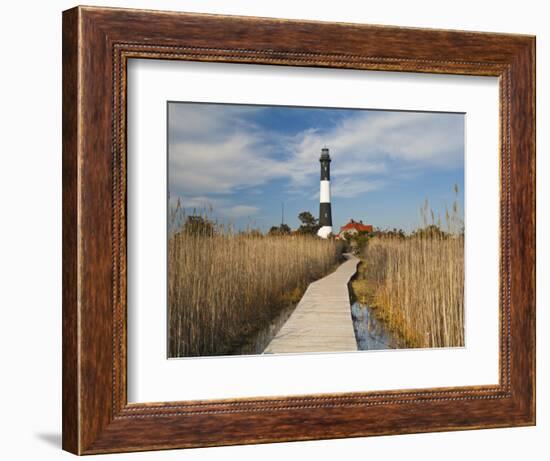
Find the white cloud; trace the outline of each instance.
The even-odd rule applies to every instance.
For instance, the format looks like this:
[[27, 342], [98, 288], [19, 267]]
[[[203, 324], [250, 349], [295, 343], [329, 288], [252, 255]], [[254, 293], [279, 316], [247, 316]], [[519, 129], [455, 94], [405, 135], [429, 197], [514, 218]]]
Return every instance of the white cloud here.
[[169, 171], [170, 187], [183, 193], [203, 194], [208, 193], [225, 193], [234, 192], [236, 188], [242, 188], [260, 185], [273, 178], [284, 173], [283, 165], [268, 155], [269, 147], [262, 145], [261, 141], [254, 136], [246, 133], [235, 133], [220, 141], [188, 142], [181, 142], [171, 146], [169, 154], [170, 162]]
[[260, 208], [252, 205], [240, 203], [235, 204], [233, 200], [226, 198], [202, 196], [171, 196], [169, 205], [171, 209], [176, 209], [179, 200], [180, 206], [185, 209], [187, 213], [194, 211], [200, 214], [212, 215], [214, 213], [219, 217], [225, 217], [234, 219], [244, 217], [252, 217], [258, 214]]
[[369, 180], [366, 178], [346, 178], [334, 183], [331, 191], [334, 197], [350, 198], [355, 197], [367, 192], [383, 188], [386, 184], [386, 182], [382, 180]]
[[230, 217], [232, 218], [251, 217], [257, 214], [260, 208], [254, 206], [246, 205], [236, 205], [231, 207], [223, 209], [222, 216]]
[[[309, 196], [318, 176], [318, 160], [321, 148], [325, 145], [330, 148], [332, 158], [333, 192], [334, 197], [355, 197], [365, 192], [389, 186], [399, 178], [427, 168], [453, 168], [462, 164], [464, 134], [460, 115], [446, 115], [427, 113], [361, 111], [336, 123], [332, 128], [324, 130], [310, 129], [291, 136], [271, 132], [249, 121], [250, 110], [261, 111], [262, 107], [175, 104], [170, 114], [169, 173], [170, 188], [176, 195], [197, 197], [230, 194], [240, 190], [264, 185], [273, 180], [280, 179], [287, 181], [288, 191]], [[257, 211], [250, 205], [224, 202], [226, 209], [245, 217]]]
[[333, 128], [323, 132], [310, 130], [301, 134], [294, 140], [293, 151], [293, 167], [289, 173], [294, 182], [301, 183], [311, 170], [312, 162], [318, 158], [320, 147], [329, 146], [333, 160], [332, 171], [335, 177], [360, 176], [368, 177], [374, 173], [383, 175], [389, 180], [398, 171], [389, 171], [388, 163], [398, 161], [406, 168], [445, 167], [456, 167], [462, 160], [456, 153], [462, 151], [464, 135], [463, 130], [456, 130], [460, 125], [448, 115], [443, 117], [439, 114], [425, 113], [381, 112], [361, 112], [359, 116], [343, 120]]

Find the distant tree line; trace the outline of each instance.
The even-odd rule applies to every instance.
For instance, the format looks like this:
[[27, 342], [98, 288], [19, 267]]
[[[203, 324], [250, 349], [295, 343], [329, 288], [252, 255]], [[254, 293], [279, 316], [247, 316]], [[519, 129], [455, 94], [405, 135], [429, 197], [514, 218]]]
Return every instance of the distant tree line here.
[[[315, 235], [319, 229], [318, 219], [314, 217], [312, 213], [308, 211], [303, 211], [298, 215], [301, 225], [297, 229], [295, 233], [305, 235]], [[267, 234], [271, 235], [288, 235], [292, 232], [290, 227], [286, 224], [282, 223], [281, 225], [277, 226], [272, 226]]]
[[[370, 238], [376, 237], [383, 238], [396, 238], [400, 239], [413, 238], [434, 238], [445, 239], [456, 235], [442, 230], [438, 224], [428, 224], [407, 234], [402, 228], [383, 229], [375, 228], [372, 232], [366, 231], [358, 231], [354, 233], [348, 233], [344, 234], [344, 239], [354, 247], [362, 249]], [[204, 215], [192, 214], [184, 217], [180, 230], [188, 234], [195, 235], [212, 236], [219, 232], [218, 224]], [[319, 228], [318, 219], [313, 216], [309, 211], [303, 211], [298, 216], [301, 224], [293, 233], [303, 235], [316, 235]], [[267, 235], [289, 235], [293, 232], [287, 224], [283, 223], [278, 226], [272, 226], [267, 233]], [[238, 232], [260, 237], [264, 234], [259, 229], [249, 229], [249, 230]], [[459, 235], [464, 234], [463, 227]]]

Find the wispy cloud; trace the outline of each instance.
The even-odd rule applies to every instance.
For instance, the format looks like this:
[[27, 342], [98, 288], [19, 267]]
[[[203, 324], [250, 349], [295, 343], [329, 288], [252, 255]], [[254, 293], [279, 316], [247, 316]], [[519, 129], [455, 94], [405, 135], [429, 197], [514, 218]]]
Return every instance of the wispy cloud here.
[[258, 207], [247, 205], [235, 205], [224, 209], [224, 213], [221, 215], [229, 218], [233, 217], [237, 218], [246, 217], [254, 217], [258, 213], [259, 209]]
[[[347, 178], [360, 176], [368, 183], [369, 177], [384, 176], [387, 181], [375, 181], [380, 186], [391, 183], [392, 177], [402, 169], [436, 167], [443, 168], [455, 167], [462, 162], [462, 156], [464, 134], [454, 116], [427, 113], [383, 112], [367, 112], [363, 111], [340, 122], [329, 130], [309, 130], [296, 136], [291, 147], [290, 168], [289, 175], [292, 181], [297, 184], [302, 184], [307, 176], [318, 173], [311, 166], [318, 157], [321, 146], [330, 146], [334, 161], [332, 170], [335, 177]], [[350, 197], [350, 191], [340, 188], [335, 190], [335, 194], [343, 193]], [[357, 188], [358, 193], [363, 192]]]
[[208, 196], [171, 196], [169, 205], [172, 209], [176, 208], [179, 200], [180, 205], [188, 212], [197, 211], [195, 212], [210, 214], [215, 210], [217, 216], [227, 218], [255, 217], [260, 210], [257, 206], [235, 203], [234, 199]]
[[187, 208], [198, 200], [207, 199], [219, 209], [237, 216], [249, 216], [259, 211], [257, 206], [239, 202], [238, 192], [262, 187], [274, 181], [281, 181], [287, 193], [309, 196], [314, 192], [318, 179], [318, 160], [321, 147], [326, 146], [332, 151], [333, 197], [352, 198], [369, 191], [386, 188], [403, 178], [428, 169], [450, 169], [462, 165], [464, 136], [462, 115], [446, 114], [375, 111], [347, 111], [344, 116], [334, 118], [328, 126], [305, 128], [296, 132], [274, 131], [265, 123], [257, 123], [256, 119], [270, 109], [261, 107], [199, 104], [171, 104], [169, 120], [169, 188], [174, 196], [187, 197]]

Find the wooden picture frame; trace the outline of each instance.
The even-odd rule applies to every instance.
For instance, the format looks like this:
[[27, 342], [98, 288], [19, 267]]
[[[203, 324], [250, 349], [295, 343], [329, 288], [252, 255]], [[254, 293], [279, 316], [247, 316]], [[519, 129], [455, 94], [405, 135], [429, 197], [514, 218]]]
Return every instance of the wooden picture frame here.
[[[530, 36], [286, 20], [87, 7], [76, 7], [63, 13], [63, 448], [75, 454], [85, 454], [255, 443], [531, 425], [535, 424], [535, 38]], [[468, 75], [497, 76], [500, 83], [500, 200], [500, 380], [498, 385], [282, 397], [128, 404], [126, 396], [126, 131], [126, 62], [131, 58], [206, 61]]]

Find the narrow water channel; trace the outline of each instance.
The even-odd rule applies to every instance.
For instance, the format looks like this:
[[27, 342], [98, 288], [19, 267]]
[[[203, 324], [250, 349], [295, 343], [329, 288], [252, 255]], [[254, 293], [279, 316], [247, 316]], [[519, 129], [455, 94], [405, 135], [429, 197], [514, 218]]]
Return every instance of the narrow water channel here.
[[[402, 342], [385, 327], [384, 323], [377, 318], [372, 309], [366, 304], [355, 301], [351, 306], [351, 311], [354, 329], [358, 350], [377, 350], [394, 349], [403, 347]], [[267, 346], [286, 322], [294, 310], [297, 305], [289, 305], [281, 310], [281, 312], [273, 319], [271, 323], [248, 337], [236, 348], [229, 355], [253, 355], [263, 353]]]
[[402, 347], [400, 341], [385, 327], [384, 323], [377, 318], [372, 309], [366, 304], [355, 301], [351, 306], [351, 311], [358, 350], [375, 350], [394, 349]]

